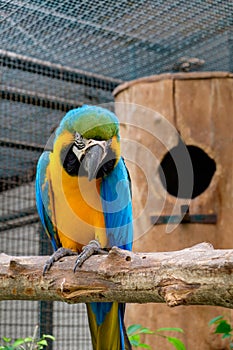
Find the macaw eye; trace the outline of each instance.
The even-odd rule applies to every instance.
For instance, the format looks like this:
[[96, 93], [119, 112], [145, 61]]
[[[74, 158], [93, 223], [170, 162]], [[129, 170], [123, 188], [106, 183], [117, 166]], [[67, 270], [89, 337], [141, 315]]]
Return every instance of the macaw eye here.
[[82, 136], [78, 133], [75, 134], [75, 138], [74, 145], [79, 149], [77, 150], [81, 150], [85, 147], [85, 143]]

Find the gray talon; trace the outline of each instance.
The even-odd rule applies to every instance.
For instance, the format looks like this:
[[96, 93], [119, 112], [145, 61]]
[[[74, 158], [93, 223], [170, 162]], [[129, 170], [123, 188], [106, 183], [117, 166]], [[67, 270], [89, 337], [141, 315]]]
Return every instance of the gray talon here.
[[45, 265], [44, 264], [43, 272], [43, 276], [44, 276], [46, 272], [50, 270], [50, 269], [54, 264], [54, 263], [58, 261], [62, 258], [66, 256], [78, 255], [77, 254], [77, 253], [69, 249], [61, 247], [53, 253], [47, 261]]
[[82, 264], [91, 256], [95, 254], [108, 254], [105, 250], [101, 248], [100, 243], [96, 240], [91, 240], [87, 245], [82, 248], [82, 252], [79, 254], [74, 267], [74, 273], [79, 266], [80, 268]]

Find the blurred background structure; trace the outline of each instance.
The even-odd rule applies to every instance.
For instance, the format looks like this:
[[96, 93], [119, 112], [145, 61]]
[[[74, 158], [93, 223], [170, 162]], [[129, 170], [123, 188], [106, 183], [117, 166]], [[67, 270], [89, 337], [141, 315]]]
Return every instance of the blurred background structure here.
[[[50, 135], [67, 110], [86, 104], [101, 104], [115, 101], [112, 92], [117, 86], [127, 81], [156, 74], [195, 71], [233, 71], [233, 39], [232, 30], [233, 6], [231, 2], [215, 0], [211, 1], [197, 0], [190, 2], [179, 0], [173, 1], [151, 0], [86, 1], [30, 0], [1, 0], [0, 5], [0, 78], [1, 90], [0, 123], [0, 251], [12, 255], [46, 255], [51, 253], [50, 244], [41, 228], [35, 206], [34, 183], [36, 163]], [[0, 304], [0, 336], [24, 337], [32, 334], [37, 323], [42, 333], [52, 334], [57, 338], [53, 349], [91, 349], [90, 340], [84, 305], [67, 305], [60, 303], [5, 301]]]

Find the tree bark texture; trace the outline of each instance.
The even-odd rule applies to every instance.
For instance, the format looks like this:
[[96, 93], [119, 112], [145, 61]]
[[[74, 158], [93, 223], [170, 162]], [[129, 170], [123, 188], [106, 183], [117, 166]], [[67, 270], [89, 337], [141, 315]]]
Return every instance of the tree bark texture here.
[[43, 266], [49, 257], [45, 256], [16, 257], [0, 254], [0, 300], [55, 300], [70, 303], [104, 301], [114, 301], [132, 303], [165, 303], [169, 306], [186, 305], [215, 305], [233, 308], [233, 250], [214, 250], [209, 243], [203, 243], [192, 247], [178, 251], [154, 253], [136, 253], [125, 251], [115, 247], [105, 256], [92, 256], [74, 274], [73, 269], [76, 257], [67, 257], [58, 262], [43, 276]]

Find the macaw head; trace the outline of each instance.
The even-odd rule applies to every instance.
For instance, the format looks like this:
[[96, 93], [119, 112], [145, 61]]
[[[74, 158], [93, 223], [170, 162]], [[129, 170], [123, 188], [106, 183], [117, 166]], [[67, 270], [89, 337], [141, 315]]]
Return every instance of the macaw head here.
[[60, 159], [65, 170], [72, 176], [77, 175], [81, 176], [86, 175], [90, 181], [96, 178], [102, 177], [111, 172], [117, 163], [120, 157], [119, 122], [115, 114], [101, 107], [91, 106], [85, 106], [69, 111], [62, 120], [56, 132], [56, 136], [54, 144], [54, 148], [57, 148], [60, 153]]

